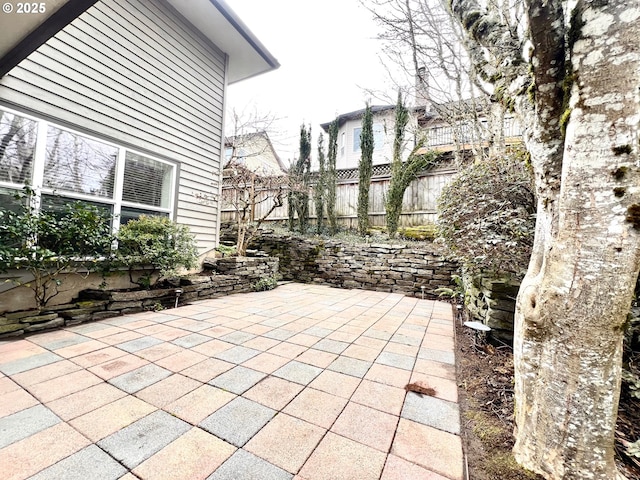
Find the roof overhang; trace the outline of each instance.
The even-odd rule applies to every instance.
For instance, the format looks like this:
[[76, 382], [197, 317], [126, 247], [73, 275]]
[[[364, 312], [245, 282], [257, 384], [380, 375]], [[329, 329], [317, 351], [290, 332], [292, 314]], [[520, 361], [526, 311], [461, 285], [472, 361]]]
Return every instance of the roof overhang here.
[[[0, 15], [1, 24], [0, 33], [0, 78], [2, 77], [36, 49], [95, 3], [98, 0], [49, 0], [45, 2], [32, 3], [28, 2], [23, 3], [9, 2], [3, 4], [3, 11]], [[32, 12], [31, 8], [39, 8], [43, 6], [43, 11]], [[17, 9], [22, 8], [22, 13]], [[28, 12], [23, 9], [29, 8]]]
[[[230, 84], [276, 69], [281, 65], [223, 0], [165, 0], [229, 57], [227, 80]], [[99, 0], [48, 0], [45, 5], [46, 10], [42, 13], [19, 14], [15, 11], [1, 14], [2, 26], [0, 30], [0, 78], [7, 73], [41, 45]], [[5, 5], [11, 5], [16, 9], [18, 4], [9, 2]]]
[[280, 65], [276, 59], [264, 46], [235, 13], [223, 0], [165, 0], [170, 4], [202, 33], [225, 53], [229, 56], [227, 82], [231, 84], [277, 69]]

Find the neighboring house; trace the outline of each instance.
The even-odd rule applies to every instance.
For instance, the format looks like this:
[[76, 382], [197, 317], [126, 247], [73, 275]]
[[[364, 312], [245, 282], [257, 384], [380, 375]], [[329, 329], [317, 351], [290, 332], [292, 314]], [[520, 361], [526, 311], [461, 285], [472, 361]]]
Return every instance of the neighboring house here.
[[287, 169], [274, 148], [266, 131], [226, 137], [225, 148], [225, 163], [232, 161], [243, 165], [256, 174], [263, 176], [277, 176], [285, 174]]
[[[336, 210], [341, 224], [354, 229], [357, 225], [358, 165], [361, 157], [360, 140], [362, 117], [364, 113], [364, 109], [338, 115], [337, 157], [336, 162], [338, 180]], [[448, 123], [430, 108], [410, 107], [411, 116], [405, 135], [406, 146], [403, 152], [403, 160], [407, 157], [415, 145], [417, 134], [426, 134], [427, 139], [423, 151], [432, 150], [445, 153], [456, 151], [470, 152], [472, 146], [488, 149], [488, 142], [480, 137], [469, 122], [462, 121], [453, 126]], [[373, 169], [369, 197], [369, 215], [372, 226], [383, 226], [386, 222], [385, 202], [390, 180], [390, 166], [393, 156], [395, 117], [395, 105], [372, 106], [374, 138]], [[403, 211], [400, 221], [401, 226], [422, 225], [435, 222], [437, 215], [437, 199], [442, 189], [451, 179], [456, 172], [454, 161], [445, 161], [439, 167], [421, 174], [409, 186], [405, 192], [403, 203]], [[508, 115], [504, 121], [504, 139], [507, 144], [521, 141], [520, 129], [514, 118]], [[331, 122], [320, 125], [327, 134]], [[486, 123], [484, 116], [479, 112], [480, 122]]]
[[[14, 28], [0, 32], [0, 204], [9, 205], [11, 194], [27, 185], [35, 187], [41, 205], [78, 199], [103, 207], [115, 216], [113, 228], [141, 214], [165, 215], [190, 227], [202, 255], [217, 247], [220, 217], [219, 193], [224, 152], [224, 106], [227, 85], [278, 68], [278, 62], [222, 0], [77, 0], [40, 3], [52, 11], [42, 15], [3, 14], [3, 27], [15, 20]], [[33, 23], [20, 24], [26, 17]], [[214, 200], [202, 202], [203, 196]]]

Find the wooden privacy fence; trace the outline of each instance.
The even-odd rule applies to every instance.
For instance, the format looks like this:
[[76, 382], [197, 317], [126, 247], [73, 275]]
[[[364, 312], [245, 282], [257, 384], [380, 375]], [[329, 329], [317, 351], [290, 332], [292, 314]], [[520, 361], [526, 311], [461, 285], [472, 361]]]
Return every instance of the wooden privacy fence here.
[[[420, 173], [404, 193], [400, 226], [405, 227], [424, 225], [434, 223], [437, 215], [437, 199], [443, 188], [451, 179], [456, 172], [454, 168], [447, 166]], [[348, 228], [357, 228], [358, 169], [354, 169], [338, 170], [336, 194], [336, 209], [339, 225]], [[369, 192], [369, 218], [372, 226], [386, 226], [385, 202], [390, 180], [390, 172], [389, 165], [378, 165], [373, 167], [373, 175]], [[222, 192], [222, 222], [235, 221], [237, 213], [231, 206], [231, 199], [238, 194], [229, 181], [224, 181]], [[252, 218], [261, 218], [271, 207], [273, 201], [259, 201], [274, 194], [273, 190], [265, 189], [259, 192]], [[283, 221], [288, 219], [288, 208], [286, 197], [284, 204], [274, 210], [268, 218], [267, 222]], [[310, 218], [315, 219], [315, 203], [311, 191], [310, 196]]]

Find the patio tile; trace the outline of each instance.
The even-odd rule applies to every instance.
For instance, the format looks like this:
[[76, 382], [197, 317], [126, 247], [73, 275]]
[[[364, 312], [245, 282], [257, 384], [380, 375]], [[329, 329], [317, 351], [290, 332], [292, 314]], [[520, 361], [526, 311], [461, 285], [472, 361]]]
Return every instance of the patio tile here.
[[148, 364], [144, 366], [113, 378], [109, 380], [109, 383], [126, 392], [132, 394], [161, 380], [171, 375], [170, 371], [162, 368], [154, 364]]
[[340, 341], [328, 339], [325, 338], [321, 340], [313, 346], [313, 349], [337, 354], [341, 354], [349, 345], [348, 343]]
[[74, 357], [95, 351], [107, 347], [108, 345], [100, 341], [96, 340], [89, 340], [84, 342], [73, 345], [63, 347], [55, 350], [55, 353], [65, 358], [70, 358]]
[[175, 480], [182, 479], [187, 480], [204, 479], [217, 468], [235, 452], [236, 448], [220, 439], [198, 428], [193, 428], [187, 432], [139, 465], [132, 472], [141, 478], [159, 480]]
[[132, 396], [126, 396], [69, 421], [74, 428], [90, 439], [95, 442], [121, 429], [156, 410], [154, 407]]
[[420, 395], [413, 392], [409, 392], [406, 397], [403, 409], [400, 415], [404, 418], [445, 431], [455, 434], [460, 434], [460, 416], [458, 404], [426, 395]]
[[152, 337], [147, 336], [117, 344], [116, 347], [127, 352], [132, 353], [163, 343], [161, 340]]
[[253, 339], [245, 342], [243, 346], [254, 349], [264, 352], [277, 345], [281, 343], [281, 341], [260, 336], [258, 336]]
[[262, 428], [263, 428], [276, 413], [276, 411], [248, 399], [241, 397], [237, 397], [201, 422], [199, 426], [211, 433], [236, 446], [241, 447], [248, 441]]
[[295, 335], [287, 340], [288, 342], [309, 347], [310, 347], [319, 341], [319, 337], [304, 333], [300, 333]]
[[234, 368], [234, 364], [217, 359], [209, 358], [203, 361], [185, 369], [180, 372], [181, 374], [204, 383], [208, 382], [220, 374]]
[[308, 384], [322, 372], [320, 368], [293, 360], [274, 372], [273, 371], [273, 376], [279, 377], [284, 379], [304, 385]]
[[460, 437], [425, 425], [401, 418], [396, 433], [393, 443], [391, 453], [403, 459], [433, 471], [454, 480], [460, 480], [464, 479], [463, 468], [463, 459], [462, 446]]
[[183, 421], [163, 411], [156, 411], [99, 441], [97, 445], [127, 467], [132, 469], [176, 439], [190, 429], [190, 425]]
[[[285, 341], [298, 333], [293, 331], [277, 328], [268, 332], [267, 332], [262, 335], [264, 337], [282, 341]], [[263, 322], [263, 325], [267, 324]]]
[[10, 378], [0, 374], [0, 396], [14, 391], [20, 390], [22, 388], [17, 383]]
[[388, 457], [380, 480], [405, 480], [409, 479], [414, 480], [448, 480], [447, 478], [436, 473], [428, 470], [394, 455], [390, 454]]
[[377, 348], [372, 348], [360, 345], [356, 345], [352, 344], [343, 351], [342, 355], [348, 357], [357, 359], [365, 361], [373, 362], [377, 357], [381, 350]]
[[328, 339], [345, 342], [351, 343], [360, 336], [360, 334], [345, 332], [335, 331], [325, 338]]
[[419, 359], [416, 362], [414, 369], [414, 373], [420, 373], [448, 379], [455, 381], [455, 365], [444, 363], [437, 361]]
[[225, 327], [221, 325], [216, 325], [216, 326], [206, 329], [200, 331], [199, 333], [217, 339], [221, 338], [223, 336], [234, 332], [235, 330], [231, 328]]
[[235, 346], [232, 344], [215, 339], [209, 341], [196, 346], [191, 348], [191, 350], [208, 356], [213, 356], [220, 353], [230, 349]]
[[0, 418], [0, 449], [48, 428], [61, 422], [61, 419], [57, 416], [49, 409], [41, 405], [37, 405], [30, 408], [24, 409], [16, 413]]
[[29, 477], [86, 447], [90, 442], [68, 425], [64, 423], [60, 423], [21, 440], [0, 450], [0, 465], [2, 465], [2, 480], [21, 480]]
[[160, 360], [175, 354], [185, 351], [184, 348], [179, 346], [172, 343], [165, 342], [161, 342], [153, 346], [135, 352], [135, 355], [145, 359], [151, 362], [156, 362]]
[[406, 391], [402, 389], [380, 383], [367, 380], [363, 380], [351, 397], [351, 401], [394, 415], [399, 416], [404, 402]]
[[414, 373], [411, 378], [411, 383], [416, 383], [433, 388], [435, 392], [435, 394], [431, 396], [452, 402], [458, 402], [458, 389], [457, 384], [454, 380], [418, 373]]
[[94, 366], [119, 358], [127, 354], [127, 353], [115, 347], [109, 346], [109, 347], [72, 358], [72, 362], [84, 368], [88, 368]]
[[241, 366], [237, 366], [232, 369], [216, 377], [208, 383], [212, 385], [234, 393], [240, 395], [246, 391], [261, 380], [267, 375], [264, 373]]
[[407, 334], [396, 333], [391, 337], [390, 342], [400, 343], [400, 344], [419, 347], [421, 343], [424, 334], [422, 334], [418, 337], [406, 335]]
[[449, 364], [454, 365], [455, 363], [455, 356], [453, 351], [448, 351], [436, 350], [425, 348], [420, 348], [418, 354], [418, 359], [430, 360]]
[[379, 478], [385, 462], [386, 454], [351, 440], [329, 432], [324, 438], [300, 471], [300, 476], [307, 480], [334, 480], [338, 479], [361, 480], [369, 480]]
[[386, 352], [403, 355], [407, 356], [416, 357], [419, 347], [417, 346], [406, 345], [401, 343], [390, 342], [384, 347], [384, 352]]
[[122, 327], [110, 325], [106, 323], [99, 323], [103, 328], [87, 331], [83, 331], [82, 334], [90, 338], [99, 339], [127, 331]]
[[201, 344], [211, 340], [208, 336], [197, 333], [193, 333], [174, 339], [171, 343], [179, 346], [185, 348], [190, 348]]
[[181, 329], [167, 326], [166, 329], [152, 335], [154, 338], [169, 342], [181, 337], [185, 336], [190, 334], [190, 332], [186, 330]]
[[185, 369], [203, 361], [208, 358], [206, 356], [200, 353], [188, 350], [184, 350], [167, 357], [165, 357], [155, 362], [158, 365], [174, 372], [179, 372]]
[[[183, 329], [192, 332], [199, 332], [215, 326], [211, 323], [201, 320], [189, 318], [177, 318], [179, 319], [172, 320], [165, 323], [165, 325], [171, 326]], [[206, 338], [210, 341], [210, 336]]]
[[406, 370], [379, 364], [373, 364], [367, 373], [364, 378], [373, 381], [396, 387], [403, 388], [410, 381], [411, 372]]
[[251, 333], [240, 331], [235, 331], [228, 334], [221, 337], [220, 336], [220, 340], [237, 345], [241, 345], [250, 340], [256, 338], [256, 335]]
[[242, 346], [234, 346], [227, 350], [221, 352], [214, 355], [214, 357], [231, 363], [240, 364], [261, 353], [260, 351]]
[[266, 352], [258, 355], [248, 360], [241, 365], [256, 370], [257, 370], [267, 374], [270, 374], [277, 370], [290, 361], [288, 358], [283, 357]]
[[244, 397], [257, 402], [268, 407], [278, 411], [282, 410], [304, 387], [302, 385], [279, 378], [270, 376], [260, 382], [243, 394]]
[[368, 337], [375, 339], [387, 341], [392, 337], [392, 333], [387, 332], [380, 330], [373, 329], [369, 329], [363, 333], [363, 336]]
[[109, 336], [101, 337], [100, 341], [110, 345], [114, 345], [141, 338], [145, 335], [132, 331], [126, 330]]
[[126, 396], [126, 393], [111, 385], [104, 383], [100, 383], [95, 385], [51, 402], [46, 405], [50, 409], [63, 420], [67, 421], [94, 410], [123, 397]]
[[327, 369], [360, 378], [362, 378], [367, 372], [373, 363], [353, 358], [343, 356], [339, 356]]
[[346, 404], [347, 400], [321, 391], [310, 388], [306, 388], [286, 406], [283, 412], [295, 417], [309, 422], [324, 428], [329, 429], [341, 412]]
[[88, 370], [105, 380], [108, 380], [121, 375], [132, 371], [149, 364], [149, 362], [133, 354], [125, 354], [125, 355], [93, 367], [89, 367]]
[[48, 402], [65, 396], [103, 382], [99, 377], [85, 370], [80, 370], [75, 372], [70, 373], [30, 386], [29, 389], [30, 393], [42, 402]]
[[318, 337], [323, 338], [332, 333], [333, 333], [333, 330], [316, 326], [313, 326], [303, 331], [302, 333], [315, 336]]
[[6, 375], [13, 375], [63, 360], [63, 358], [57, 354], [45, 351], [44, 353], [39, 353], [0, 364], [0, 371]]
[[378, 339], [365, 336], [361, 336], [352, 343], [355, 345], [364, 346], [380, 351], [387, 345], [387, 341], [385, 340]]
[[58, 480], [63, 478], [66, 480], [85, 480], [90, 478], [92, 480], [118, 480], [128, 471], [110, 456], [95, 445], [90, 445], [81, 450], [32, 476], [29, 480]]
[[17, 374], [12, 375], [12, 380], [24, 387], [29, 387], [32, 385], [46, 381], [71, 373], [81, 370], [81, 367], [77, 365], [73, 362], [68, 360], [63, 360]]
[[310, 387], [347, 399], [349, 399], [360, 383], [360, 379], [352, 376], [329, 370], [325, 370], [315, 379], [310, 383]]
[[[250, 333], [257, 335], [262, 335], [274, 329], [273, 328], [265, 325], [255, 324], [242, 329], [242, 331]], [[260, 322], [261, 320], [256, 319]]]
[[410, 356], [406, 355], [402, 355], [383, 351], [378, 357], [375, 362], [381, 364], [402, 369], [411, 371], [413, 369], [415, 362], [415, 357]]
[[234, 399], [236, 395], [210, 385], [202, 385], [202, 386], [173, 401], [165, 406], [164, 410], [193, 425], [197, 425], [208, 416]]
[[239, 449], [219, 468], [206, 480], [291, 480], [293, 475], [250, 453], [244, 450]]
[[282, 342], [277, 345], [269, 349], [268, 352], [269, 353], [281, 356], [289, 359], [293, 359], [297, 357], [308, 349], [308, 347], [291, 343], [286, 342]]
[[353, 402], [349, 402], [332, 427], [331, 431], [383, 452], [387, 453], [390, 449], [398, 420], [397, 416], [391, 415]]
[[309, 349], [297, 357], [296, 358], [297, 361], [309, 364], [317, 367], [324, 368], [328, 367], [338, 356], [338, 354], [311, 349]]
[[52, 351], [66, 347], [77, 345], [91, 340], [85, 336], [62, 330], [54, 332], [59, 335], [53, 335], [53, 333], [47, 332], [43, 335], [30, 338], [30, 341]]
[[173, 374], [137, 392], [135, 396], [159, 408], [163, 408], [166, 405], [176, 400], [199, 387], [202, 383], [179, 374]]
[[243, 447], [250, 452], [291, 473], [297, 473], [325, 434], [326, 430], [294, 417], [284, 414], [278, 414]]

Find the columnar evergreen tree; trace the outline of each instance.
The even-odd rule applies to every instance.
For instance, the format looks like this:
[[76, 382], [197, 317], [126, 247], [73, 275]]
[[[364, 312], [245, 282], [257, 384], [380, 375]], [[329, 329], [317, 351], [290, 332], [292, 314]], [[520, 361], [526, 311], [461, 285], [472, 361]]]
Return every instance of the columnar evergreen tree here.
[[299, 230], [302, 234], [306, 231], [309, 219], [309, 188], [311, 157], [311, 129], [302, 124], [300, 132], [300, 148], [299, 157], [290, 170], [290, 191], [288, 196], [289, 204], [288, 209], [289, 219], [289, 228], [293, 231], [295, 227], [295, 216], [297, 215]]
[[337, 224], [336, 199], [337, 177], [336, 165], [337, 153], [337, 141], [339, 128], [337, 118], [329, 126], [328, 162], [326, 188], [326, 197], [327, 213], [330, 229], [330, 234], [335, 235], [338, 229]]
[[372, 173], [372, 161], [374, 146], [372, 113], [370, 105], [367, 103], [362, 119], [362, 126], [360, 136], [360, 143], [361, 155], [359, 163], [359, 192], [357, 208], [358, 226], [358, 231], [360, 235], [365, 235], [370, 227], [368, 214], [369, 206], [369, 192]]
[[438, 157], [432, 152], [425, 154], [420, 153], [424, 145], [424, 138], [418, 141], [404, 163], [402, 157], [405, 146], [405, 135], [407, 126], [409, 122], [409, 112], [403, 101], [401, 92], [399, 92], [395, 112], [395, 119], [393, 153], [390, 184], [385, 204], [387, 229], [389, 236], [394, 236], [398, 229], [404, 193], [409, 185], [416, 177], [419, 172], [437, 165]]
[[316, 230], [318, 234], [322, 233], [324, 214], [324, 201], [326, 194], [326, 176], [327, 176], [325, 163], [326, 163], [324, 148], [324, 137], [321, 132], [318, 139], [318, 158], [319, 166], [318, 177], [314, 192], [314, 196], [316, 217]]

